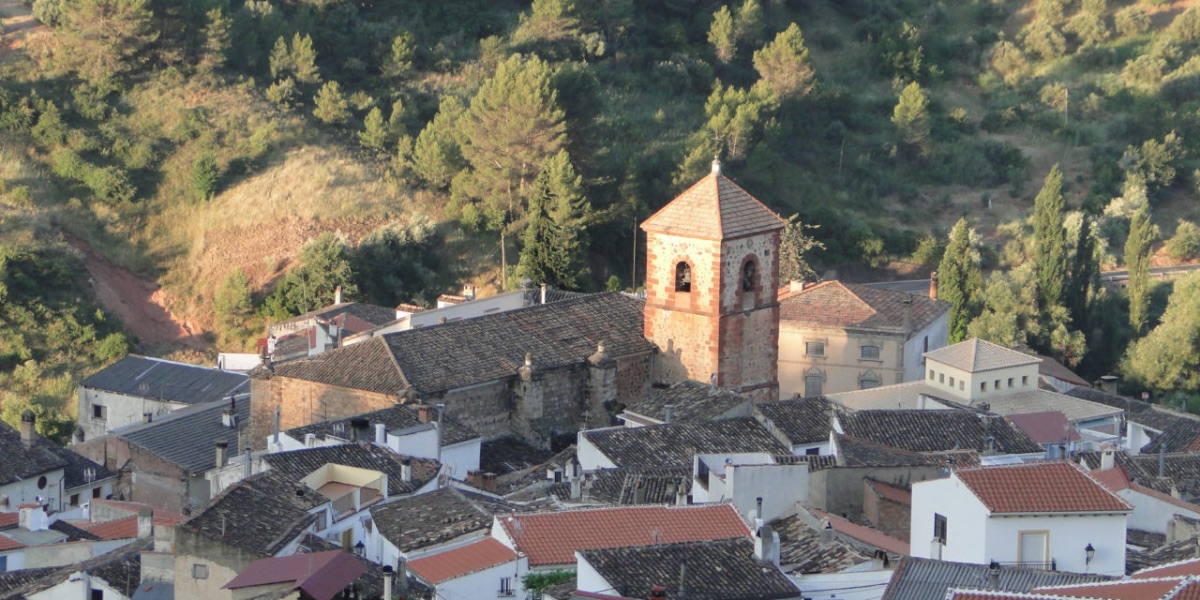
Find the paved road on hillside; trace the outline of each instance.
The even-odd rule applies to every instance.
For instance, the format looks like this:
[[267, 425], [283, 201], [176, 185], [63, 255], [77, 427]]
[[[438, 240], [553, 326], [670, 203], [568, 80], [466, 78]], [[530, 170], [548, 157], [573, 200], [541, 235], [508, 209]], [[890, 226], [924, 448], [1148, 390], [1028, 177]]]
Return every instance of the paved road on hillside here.
[[[880, 282], [865, 284], [871, 287], [911, 293], [929, 293], [929, 279], [919, 279], [885, 282]], [[1161, 267], [1151, 267], [1150, 272], [1152, 278], [1165, 278], [1182, 273], [1200, 271], [1200, 264], [1195, 265], [1188, 265]], [[1101, 282], [1106, 283], [1119, 283], [1128, 280], [1128, 270], [1123, 270], [1101, 271]]]

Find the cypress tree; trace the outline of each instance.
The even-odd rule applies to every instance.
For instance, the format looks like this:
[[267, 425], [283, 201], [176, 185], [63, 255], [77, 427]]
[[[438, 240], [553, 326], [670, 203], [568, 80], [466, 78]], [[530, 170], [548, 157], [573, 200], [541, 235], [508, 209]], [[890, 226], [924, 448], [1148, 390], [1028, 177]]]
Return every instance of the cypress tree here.
[[533, 184], [533, 194], [529, 202], [528, 223], [523, 236], [524, 247], [520, 255], [519, 273], [537, 283], [546, 283], [560, 288], [573, 289], [578, 287], [579, 279], [587, 273], [586, 260], [589, 243], [585, 225], [591, 217], [591, 206], [583, 192], [581, 181], [570, 162], [567, 152], [563, 150], [548, 160]]
[[1082, 218], [1075, 246], [1075, 253], [1071, 272], [1070, 287], [1067, 300], [1075, 330], [1083, 330], [1088, 321], [1089, 314], [1089, 293], [1095, 284], [1099, 269], [1095, 255], [1095, 241], [1092, 236], [1092, 219], [1085, 213]]
[[1047, 176], [1042, 188], [1035, 199], [1033, 221], [1035, 241], [1035, 263], [1038, 275], [1040, 309], [1045, 313], [1052, 307], [1062, 304], [1067, 276], [1067, 243], [1064, 222], [1065, 203], [1062, 188], [1062, 173], [1056, 164]]
[[1144, 332], [1148, 319], [1149, 291], [1149, 263], [1150, 251], [1153, 240], [1153, 235], [1148, 206], [1142, 206], [1132, 217], [1128, 236], [1125, 247], [1125, 260], [1128, 271], [1128, 283], [1126, 289], [1128, 295], [1130, 324], [1136, 337]]
[[939, 267], [938, 276], [938, 298], [951, 304], [949, 320], [949, 343], [953, 344], [964, 340], [967, 336], [968, 325], [978, 314], [978, 300], [982, 284], [981, 272], [975, 261], [970, 239], [970, 229], [964, 217], [957, 222], [951, 232], [948, 244]]

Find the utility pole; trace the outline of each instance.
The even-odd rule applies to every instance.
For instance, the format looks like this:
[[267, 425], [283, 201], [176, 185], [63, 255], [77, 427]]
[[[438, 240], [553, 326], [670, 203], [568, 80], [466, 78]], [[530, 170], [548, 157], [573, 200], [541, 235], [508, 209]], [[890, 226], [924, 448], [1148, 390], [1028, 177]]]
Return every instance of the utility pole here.
[[636, 293], [637, 249], [637, 217], [635, 212], [632, 220], [633, 224], [632, 231], [632, 236], [633, 242], [631, 260], [631, 287]]

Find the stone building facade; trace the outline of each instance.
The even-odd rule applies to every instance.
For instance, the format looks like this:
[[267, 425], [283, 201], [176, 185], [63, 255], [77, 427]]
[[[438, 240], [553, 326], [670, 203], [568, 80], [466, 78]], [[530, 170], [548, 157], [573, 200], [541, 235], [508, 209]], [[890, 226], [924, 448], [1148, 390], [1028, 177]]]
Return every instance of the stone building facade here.
[[712, 173], [690, 188], [642, 224], [647, 234], [647, 274], [644, 328], [646, 337], [656, 343], [661, 352], [655, 361], [655, 381], [671, 384], [685, 379], [709, 381], [714, 377], [716, 385], [745, 394], [758, 401], [778, 399], [778, 354], [779, 320], [778, 285], [780, 236], [786, 222], [720, 173], [720, 164], [714, 161]]

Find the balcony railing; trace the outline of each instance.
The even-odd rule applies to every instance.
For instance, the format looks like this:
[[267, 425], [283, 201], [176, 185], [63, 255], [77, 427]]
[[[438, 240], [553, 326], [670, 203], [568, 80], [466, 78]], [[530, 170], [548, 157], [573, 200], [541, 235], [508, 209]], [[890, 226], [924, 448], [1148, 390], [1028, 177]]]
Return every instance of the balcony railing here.
[[999, 566], [1004, 566], [1051, 571], [1057, 571], [1057, 563], [1055, 559], [1051, 559], [1048, 561], [1024, 561], [998, 562]]

